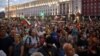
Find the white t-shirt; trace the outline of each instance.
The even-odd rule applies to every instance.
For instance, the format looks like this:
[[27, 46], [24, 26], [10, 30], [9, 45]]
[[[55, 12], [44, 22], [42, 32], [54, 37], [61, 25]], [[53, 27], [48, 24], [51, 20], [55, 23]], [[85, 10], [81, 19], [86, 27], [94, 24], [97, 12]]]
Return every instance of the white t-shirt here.
[[31, 42], [32, 43], [28, 43], [30, 42], [29, 37], [27, 40], [27, 44], [29, 44], [33, 45], [38, 43], [39, 42], [39, 38], [38, 37], [34, 37], [34, 38], [30, 36]]
[[[78, 54], [74, 54], [73, 56], [80, 56]], [[67, 56], [66, 54], [65, 56]]]
[[[39, 43], [39, 38], [37, 37], [32, 38], [34, 37], [30, 37], [31, 41], [31, 43], [29, 43], [30, 41], [28, 37], [27, 42], [27, 44], [33, 45], [37, 45], [38, 41]], [[34, 48], [30, 48], [29, 51], [30, 55], [31, 54], [37, 50], [37, 49], [33, 47]]]
[[73, 42], [73, 36], [72, 35], [68, 35], [68, 39], [67, 37], [68, 42]]
[[45, 31], [41, 32], [42, 31], [38, 32], [39, 37], [40, 36], [44, 35]]
[[5, 52], [2, 50], [0, 50], [0, 56], [7, 56]]

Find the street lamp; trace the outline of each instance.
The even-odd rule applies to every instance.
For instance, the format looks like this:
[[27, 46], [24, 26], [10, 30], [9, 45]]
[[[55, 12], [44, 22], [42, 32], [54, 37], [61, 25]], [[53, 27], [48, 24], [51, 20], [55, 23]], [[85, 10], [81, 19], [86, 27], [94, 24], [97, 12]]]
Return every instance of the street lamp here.
[[8, 19], [10, 19], [9, 12], [10, 3], [9, 0], [7, 0], [8, 4]]
[[7, 8], [8, 6], [8, 19], [10, 19], [10, 1], [13, 3], [14, 2], [18, 1], [17, 0], [13, 0], [13, 2], [11, 0], [7, 0], [6, 0], [8, 5]]

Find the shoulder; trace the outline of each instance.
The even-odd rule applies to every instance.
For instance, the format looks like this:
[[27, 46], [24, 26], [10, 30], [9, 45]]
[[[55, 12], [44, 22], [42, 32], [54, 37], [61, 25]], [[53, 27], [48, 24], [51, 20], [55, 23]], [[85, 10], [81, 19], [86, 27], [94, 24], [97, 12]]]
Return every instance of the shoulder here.
[[33, 36], [27, 36], [26, 40], [30, 40], [32, 37]]
[[78, 54], [74, 54], [74, 56], [80, 56]]
[[43, 46], [39, 48], [38, 50], [40, 53], [40, 51], [45, 49], [45, 47]]
[[[74, 54], [74, 56], [80, 56], [78, 54]], [[63, 55], [66, 56], [68, 55]]]
[[11, 38], [10, 37], [6, 37], [3, 39], [7, 42], [5, 43], [12, 43], [13, 42]]
[[7, 56], [5, 52], [1, 50], [0, 51], [0, 56]]

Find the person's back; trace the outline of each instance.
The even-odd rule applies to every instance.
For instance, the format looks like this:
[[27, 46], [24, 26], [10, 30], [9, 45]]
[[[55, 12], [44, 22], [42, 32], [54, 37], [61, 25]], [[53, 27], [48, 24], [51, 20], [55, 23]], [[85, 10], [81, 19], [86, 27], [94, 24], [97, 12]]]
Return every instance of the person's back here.
[[45, 46], [44, 46], [37, 51], [40, 52], [45, 56], [57, 56], [57, 49], [56, 48], [52, 46], [53, 47], [49, 48]]
[[46, 45], [45, 45], [38, 50], [38, 52], [40, 52], [45, 56], [58, 56], [57, 50], [53, 45], [53, 43], [50, 37], [49, 36], [46, 40]]
[[30, 36], [26, 39], [25, 44], [25, 45], [28, 50], [28, 54], [31, 55], [32, 53], [37, 51], [39, 44], [39, 40], [40, 40], [38, 36], [37, 37], [37, 33], [35, 29], [34, 29], [30, 32]]
[[57, 38], [58, 36], [56, 32], [52, 32], [51, 35], [52, 41], [55, 43], [58, 39]]

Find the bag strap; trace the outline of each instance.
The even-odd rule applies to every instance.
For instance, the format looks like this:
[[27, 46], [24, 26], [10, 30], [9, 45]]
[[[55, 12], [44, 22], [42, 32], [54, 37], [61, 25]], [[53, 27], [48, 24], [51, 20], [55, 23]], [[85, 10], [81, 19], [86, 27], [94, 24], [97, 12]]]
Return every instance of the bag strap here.
[[29, 38], [29, 45], [31, 45], [31, 41], [32, 43], [30, 36]]
[[27, 40], [28, 38], [29, 40], [29, 46], [31, 43], [32, 42], [30, 37], [27, 37], [25, 41], [26, 44]]

